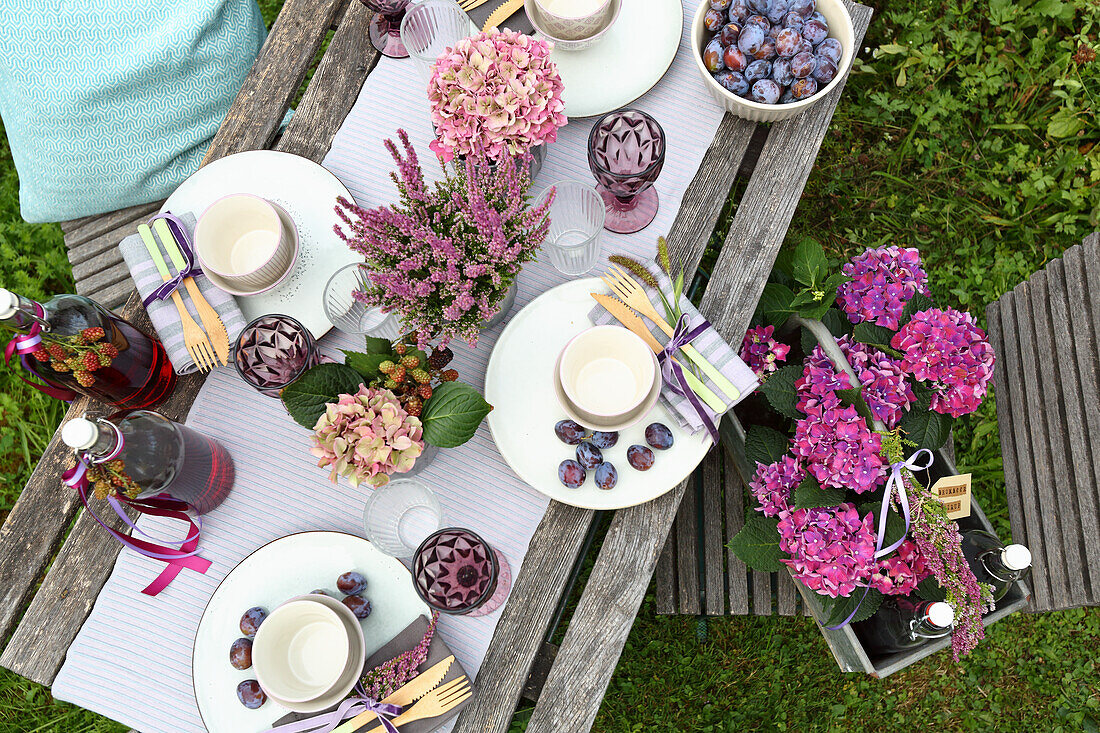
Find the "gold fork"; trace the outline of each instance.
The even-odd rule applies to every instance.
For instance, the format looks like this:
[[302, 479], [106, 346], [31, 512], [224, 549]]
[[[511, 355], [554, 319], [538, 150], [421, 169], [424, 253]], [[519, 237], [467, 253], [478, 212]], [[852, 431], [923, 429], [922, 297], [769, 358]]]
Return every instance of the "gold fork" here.
[[[464, 675], [438, 687], [427, 694], [406, 711], [389, 721], [395, 727], [411, 722], [443, 715], [467, 699], [472, 695], [468, 678]], [[367, 711], [350, 720], [351, 728], [346, 722], [332, 733], [356, 730], [362, 732], [354, 726], [370, 721], [376, 717], [374, 713]], [[379, 733], [385, 729], [380, 724], [370, 729], [367, 733]]]
[[487, 0], [463, 0], [459, 3], [461, 8], [465, 11], [469, 11], [475, 9], [489, 1]]
[[[605, 283], [629, 306], [650, 320], [671, 338], [675, 331], [656, 310], [642, 286], [616, 265], [612, 265], [607, 275], [601, 276]], [[733, 400], [740, 398], [740, 391], [723, 375], [699, 353], [696, 348], [689, 344], [681, 347], [681, 351], [690, 359], [725, 393]]]
[[[185, 346], [192, 359], [201, 371], [205, 372], [210, 370], [215, 364], [212, 348], [205, 334], [189, 313], [181, 297], [177, 291], [173, 291], [172, 299], [176, 306], [180, 316], [183, 332]], [[149, 227], [145, 223], [138, 226], [139, 233], [156, 266], [164, 281], [169, 281], [171, 277], [164, 259]]]

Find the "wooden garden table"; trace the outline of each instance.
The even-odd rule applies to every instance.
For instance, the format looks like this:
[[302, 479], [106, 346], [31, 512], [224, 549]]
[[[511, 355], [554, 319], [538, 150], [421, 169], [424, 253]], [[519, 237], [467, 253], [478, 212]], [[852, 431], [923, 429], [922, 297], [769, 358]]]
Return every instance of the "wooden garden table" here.
[[[455, 730], [464, 733], [506, 732], [521, 695], [536, 701], [527, 729], [534, 732], [559, 733], [590, 730], [690, 478], [654, 502], [616, 511], [559, 648], [548, 643], [596, 528], [594, 512], [552, 502], [534, 535], [478, 677], [479, 696], [459, 717]], [[737, 177], [747, 180], [701, 302], [701, 311], [730, 343], [741, 340], [798, 203], [844, 84], [797, 119], [765, 126], [726, 115], [668, 235], [670, 244], [690, 283]], [[59, 480], [72, 454], [61, 443], [58, 429], [0, 532], [0, 639], [11, 637], [0, 656], [0, 665], [41, 684], [50, 685], [114, 565], [120, 545], [79, 508], [78, 497]], [[268, 38], [209, 149], [205, 162], [246, 150], [271, 147], [320, 162], [378, 58], [366, 34], [371, 13], [359, 2], [344, 0], [287, 0]], [[62, 224], [78, 289], [112, 308], [125, 304], [125, 315], [150, 329], [116, 245], [133, 226], [159, 208], [160, 202]], [[184, 420], [204, 380], [202, 375], [185, 376], [161, 412], [174, 419]], [[286, 131], [278, 138], [280, 123], [331, 29], [336, 29]], [[859, 50], [872, 10], [845, 0], [855, 24], [855, 49]], [[69, 408], [66, 420], [98, 407], [82, 397]], [[720, 506], [703, 509], [720, 515]]]

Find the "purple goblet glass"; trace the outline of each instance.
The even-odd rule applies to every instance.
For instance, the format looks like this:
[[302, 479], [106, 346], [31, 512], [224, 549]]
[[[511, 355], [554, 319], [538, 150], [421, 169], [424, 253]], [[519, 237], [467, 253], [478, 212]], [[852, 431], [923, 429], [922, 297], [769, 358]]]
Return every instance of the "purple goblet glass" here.
[[281, 390], [296, 380], [306, 370], [320, 362], [320, 355], [311, 332], [295, 319], [284, 315], [268, 315], [255, 319], [243, 329], [237, 341], [234, 359], [236, 368], [242, 379], [265, 395], [278, 397]]
[[457, 528], [445, 528], [434, 533], [423, 541], [414, 556], [413, 565], [414, 586], [418, 594], [430, 607], [443, 613], [458, 615], [483, 616], [499, 608], [505, 600], [511, 585], [511, 574], [506, 560], [502, 554], [489, 546], [481, 537], [469, 530]]
[[369, 25], [369, 36], [374, 47], [385, 56], [398, 59], [407, 58], [409, 54], [401, 40], [399, 31], [409, 0], [361, 0], [367, 7], [374, 11], [374, 15]]
[[598, 183], [597, 189], [604, 201], [606, 212], [605, 229], [620, 233], [631, 233], [641, 230], [653, 220], [658, 208], [658, 197], [653, 185], [662, 170], [666, 150], [665, 133], [655, 119], [644, 112], [634, 109], [626, 109], [604, 115], [596, 122], [591, 131], [587, 148], [589, 165]]

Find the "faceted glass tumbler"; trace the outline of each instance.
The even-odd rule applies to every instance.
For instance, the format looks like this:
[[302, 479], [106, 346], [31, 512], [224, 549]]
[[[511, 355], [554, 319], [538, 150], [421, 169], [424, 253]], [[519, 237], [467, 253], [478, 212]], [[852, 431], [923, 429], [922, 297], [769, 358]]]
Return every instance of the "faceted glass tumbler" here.
[[469, 530], [458, 528], [445, 528], [429, 536], [418, 548], [413, 561], [414, 586], [419, 596], [432, 608], [446, 614], [481, 616], [492, 612], [503, 604], [511, 585], [511, 573], [504, 556], [489, 546], [481, 537]]
[[361, 0], [367, 7], [374, 11], [374, 15], [369, 25], [369, 37], [374, 47], [384, 56], [401, 59], [409, 56], [400, 36], [400, 28], [409, 0]]
[[339, 269], [331, 277], [325, 287], [323, 294], [323, 308], [328, 319], [338, 330], [351, 335], [375, 335], [392, 339], [397, 337], [399, 329], [397, 318], [391, 314], [384, 313], [381, 309], [370, 307], [354, 297], [355, 292], [364, 290], [369, 287], [366, 268], [361, 264], [353, 263]]
[[320, 355], [311, 332], [295, 319], [288, 316], [275, 314], [257, 318], [244, 328], [237, 340], [234, 358], [236, 368], [242, 379], [265, 395], [278, 397], [281, 390], [293, 382], [309, 368], [319, 363]]
[[544, 193], [540, 200], [540, 205], [550, 194], [551, 190], [555, 190], [554, 199], [549, 209], [550, 225], [546, 241], [543, 247], [554, 267], [564, 274], [574, 276], [586, 273], [596, 264], [600, 253], [600, 242], [606, 216], [604, 201], [596, 189], [585, 183], [567, 180], [556, 183]]
[[430, 79], [433, 64], [443, 52], [474, 32], [474, 28], [469, 18], [454, 0], [423, 0], [408, 9], [400, 26], [400, 37], [420, 76], [425, 83]]
[[605, 228], [618, 233], [631, 233], [641, 230], [653, 220], [658, 209], [658, 197], [653, 185], [662, 170], [665, 157], [666, 141], [664, 131], [654, 118], [644, 112], [634, 109], [625, 109], [605, 115], [598, 120], [590, 132], [587, 149], [590, 168], [599, 185], [597, 189], [605, 202], [606, 216]]
[[443, 522], [443, 512], [439, 500], [428, 485], [418, 480], [398, 478], [374, 490], [367, 500], [364, 511], [365, 536], [381, 551], [398, 558], [410, 558], [424, 539], [439, 529]]

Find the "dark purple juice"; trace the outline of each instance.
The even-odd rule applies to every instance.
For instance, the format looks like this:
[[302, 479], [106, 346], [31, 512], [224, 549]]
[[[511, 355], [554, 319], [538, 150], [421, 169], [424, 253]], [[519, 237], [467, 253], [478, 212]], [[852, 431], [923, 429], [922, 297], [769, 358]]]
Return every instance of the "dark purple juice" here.
[[185, 426], [177, 425], [183, 440], [183, 457], [180, 468], [175, 477], [162, 491], [171, 497], [191, 504], [199, 514], [205, 514], [220, 505], [228, 495], [236, 479], [234, 464], [227, 450], [219, 443]]

